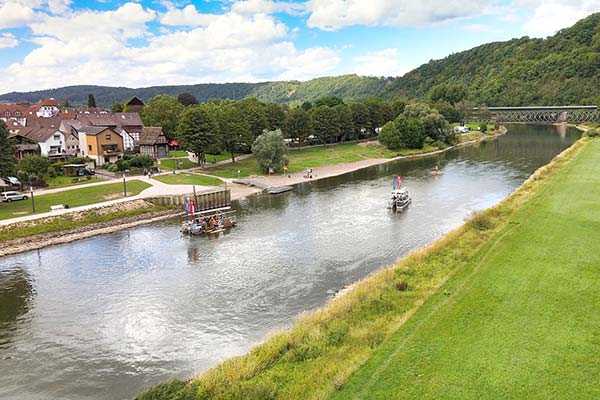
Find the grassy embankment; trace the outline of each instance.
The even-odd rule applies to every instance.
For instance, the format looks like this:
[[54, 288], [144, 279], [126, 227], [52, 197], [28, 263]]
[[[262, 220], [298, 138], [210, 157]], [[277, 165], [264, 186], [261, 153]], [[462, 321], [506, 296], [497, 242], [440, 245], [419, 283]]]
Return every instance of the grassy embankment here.
[[215, 177], [191, 173], [180, 173], [176, 174], [158, 175], [153, 177], [153, 178], [163, 183], [173, 185], [188, 185], [211, 186], [219, 186], [223, 184], [223, 181]]
[[45, 179], [49, 189], [59, 188], [73, 186], [77, 186], [79, 185], [100, 182], [102, 179], [96, 176], [86, 177], [78, 177], [57, 176], [51, 177]]
[[90, 228], [98, 224], [114, 222], [147, 214], [151, 214], [163, 212], [171, 210], [171, 208], [164, 206], [157, 206], [147, 202], [141, 202], [134, 207], [117, 206], [108, 208], [96, 209], [80, 213], [66, 214], [65, 215], [11, 225], [4, 227], [0, 226], [0, 243], [23, 238], [33, 237], [37, 235], [57, 233], [62, 233], [82, 228]]
[[[82, 206], [117, 199], [123, 197], [123, 183], [109, 184], [68, 190], [56, 193], [35, 196], [35, 201], [36, 213], [41, 213], [50, 211], [50, 205], [66, 204], [70, 207]], [[9, 203], [0, 203], [0, 219], [4, 219], [17, 217], [32, 214], [32, 204], [31, 199], [21, 201], [17, 201]], [[135, 180], [127, 182], [127, 196], [133, 196], [151, 186], [142, 181]]]
[[244, 356], [229, 360], [188, 383], [172, 381], [142, 395], [138, 399], [322, 399], [332, 397], [337, 399], [368, 398], [598, 398], [600, 313], [596, 312], [600, 306], [600, 209], [597, 200], [600, 196], [600, 176], [595, 172], [600, 160], [600, 141], [584, 139], [533, 175], [520, 189], [498, 206], [476, 215], [464, 225], [433, 244], [358, 283], [352, 290], [330, 302], [326, 307], [301, 317], [290, 331], [277, 334]]
[[[407, 149], [399, 152], [388, 150], [384, 146], [377, 144], [346, 143], [327, 146], [318, 146], [295, 150], [291, 149], [288, 154], [289, 160], [289, 172], [293, 173], [300, 172], [309, 168], [314, 168], [331, 165], [354, 162], [369, 159], [374, 159], [391, 158], [402, 155], [409, 155], [422, 153], [436, 150], [438, 149], [427, 145], [422, 149]], [[251, 157], [238, 162], [208, 169], [206, 173], [226, 178], [231, 178], [244, 177], [252, 175], [261, 175], [262, 173], [259, 169], [255, 159]]]

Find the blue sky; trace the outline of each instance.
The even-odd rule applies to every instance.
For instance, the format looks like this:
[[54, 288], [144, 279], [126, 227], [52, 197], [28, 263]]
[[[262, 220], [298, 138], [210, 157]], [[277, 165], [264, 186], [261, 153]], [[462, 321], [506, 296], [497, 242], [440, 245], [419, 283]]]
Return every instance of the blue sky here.
[[43, 89], [78, 84], [94, 84], [137, 87], [152, 85], [292, 79], [304, 80], [320, 76], [352, 73], [375, 76], [399, 76], [423, 63], [488, 42], [523, 36], [545, 37], [600, 9], [600, 0], [443, 0], [300, 0], [290, 1], [254, 0], [0, 0], [0, 92]]

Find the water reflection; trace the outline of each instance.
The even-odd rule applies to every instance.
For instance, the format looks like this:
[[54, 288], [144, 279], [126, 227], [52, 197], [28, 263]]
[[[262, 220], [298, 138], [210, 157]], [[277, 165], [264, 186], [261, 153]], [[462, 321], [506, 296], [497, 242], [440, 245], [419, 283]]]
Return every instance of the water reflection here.
[[[217, 239], [181, 237], [177, 221], [165, 222], [7, 258], [0, 259], [0, 271], [16, 271], [11, 284], [0, 287], [1, 305], [12, 312], [11, 345], [0, 348], [0, 398], [17, 399], [114, 399], [129, 398], [145, 387], [172, 378], [190, 376], [228, 357], [241, 354], [270, 331], [289, 325], [298, 313], [322, 305], [330, 294], [461, 224], [471, 212], [493, 205], [517, 187], [532, 171], [549, 160], [577, 137], [571, 130], [564, 137], [549, 128], [520, 127], [496, 141], [452, 151], [438, 157], [392, 163], [301, 186], [289, 194], [248, 198], [235, 206], [239, 209], [238, 227]], [[405, 215], [392, 215], [386, 208], [391, 175], [403, 174], [413, 196], [413, 204]], [[21, 307], [11, 305], [16, 293], [29, 293]], [[428, 171], [435, 165], [442, 167], [443, 175], [433, 178]]]
[[16, 267], [4, 270], [0, 269], [0, 351], [11, 343], [11, 337], [15, 335], [17, 331], [19, 323], [24, 315], [29, 311], [35, 294], [31, 277], [22, 267], [16, 266]]

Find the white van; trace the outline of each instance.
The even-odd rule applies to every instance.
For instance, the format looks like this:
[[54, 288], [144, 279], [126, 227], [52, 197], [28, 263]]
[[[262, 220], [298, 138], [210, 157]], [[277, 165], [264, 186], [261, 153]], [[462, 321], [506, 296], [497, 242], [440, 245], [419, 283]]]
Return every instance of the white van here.
[[0, 200], [3, 202], [8, 202], [24, 200], [28, 199], [28, 196], [24, 194], [14, 191], [9, 191], [1, 193], [0, 194]]

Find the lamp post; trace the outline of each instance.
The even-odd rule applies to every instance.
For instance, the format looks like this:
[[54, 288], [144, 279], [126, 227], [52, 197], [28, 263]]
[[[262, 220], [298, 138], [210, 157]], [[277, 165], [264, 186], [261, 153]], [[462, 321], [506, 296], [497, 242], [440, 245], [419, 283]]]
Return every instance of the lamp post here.
[[36, 211], [35, 208], [35, 202], [34, 195], [33, 186], [30, 186], [30, 192], [32, 203], [32, 212], [34, 215]]
[[127, 197], [127, 193], [126, 178], [126, 173], [130, 170], [125, 170], [123, 173], [123, 189], [124, 197]]

